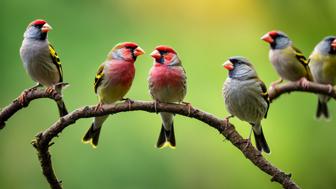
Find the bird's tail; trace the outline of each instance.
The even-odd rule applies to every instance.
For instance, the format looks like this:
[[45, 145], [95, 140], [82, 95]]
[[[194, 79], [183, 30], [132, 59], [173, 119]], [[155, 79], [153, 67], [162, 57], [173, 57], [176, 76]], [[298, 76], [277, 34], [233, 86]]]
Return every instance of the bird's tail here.
[[169, 147], [174, 149], [176, 146], [175, 136], [174, 132], [173, 115], [174, 114], [163, 112], [162, 111], [161, 115], [163, 123], [162, 124], [160, 133], [156, 146], [158, 148], [163, 148], [169, 146]]
[[263, 151], [267, 153], [270, 153], [270, 150], [265, 138], [264, 134], [263, 133], [262, 127], [260, 126], [259, 132], [257, 132], [253, 129], [254, 136], [256, 144], [256, 146], [259, 151]]
[[94, 121], [91, 125], [91, 126], [82, 139], [83, 143], [90, 143], [94, 149], [95, 148], [96, 148], [98, 144], [101, 128], [104, 121], [105, 121], [108, 116], [102, 116], [100, 117], [96, 117], [95, 116]]
[[57, 103], [59, 113], [60, 117], [62, 117], [68, 114], [68, 113], [67, 109], [63, 100], [61, 99], [62, 100], [58, 100]]
[[158, 148], [163, 148], [169, 146], [170, 148], [174, 148], [176, 147], [176, 143], [175, 139], [173, 123], [171, 126], [171, 128], [170, 130], [166, 130], [162, 124], [161, 130], [160, 133], [156, 146]]
[[319, 99], [318, 98], [318, 103], [316, 115], [317, 118], [321, 118], [323, 115], [325, 118], [329, 118], [329, 113], [327, 105], [327, 102], [322, 101]]
[[[63, 99], [61, 99], [57, 101], [57, 104], [59, 112], [60, 117], [62, 117], [68, 114], [68, 112], [64, 102]], [[60, 83], [55, 85], [55, 89], [58, 93], [62, 95], [62, 89], [66, 88], [69, 84], [67, 83]]]

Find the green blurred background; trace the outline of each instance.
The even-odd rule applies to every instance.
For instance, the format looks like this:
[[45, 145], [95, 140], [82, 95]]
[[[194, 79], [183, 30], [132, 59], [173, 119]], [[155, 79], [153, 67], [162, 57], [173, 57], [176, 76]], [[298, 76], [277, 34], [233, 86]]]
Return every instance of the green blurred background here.
[[[69, 110], [98, 103], [93, 90], [93, 81], [97, 68], [105, 58], [108, 51], [118, 42], [127, 41], [137, 42], [147, 53], [136, 61], [136, 77], [127, 97], [133, 99], [150, 100], [147, 87], [147, 74], [153, 62], [149, 54], [157, 44], [165, 44], [174, 47], [180, 55], [188, 75], [188, 93], [185, 100], [197, 107], [221, 117], [228, 115], [224, 107], [221, 92], [222, 84], [228, 73], [220, 66], [229, 56], [244, 55], [253, 62], [260, 76], [267, 85], [278, 78], [268, 59], [268, 45], [260, 40], [261, 36], [269, 30], [278, 29], [285, 31], [299, 48], [308, 56], [315, 45], [326, 35], [335, 34], [336, 24], [336, 1], [290, 1], [245, 0], [239, 1], [201, 0], [195, 1], [113, 0], [76, 0], [72, 1], [64, 0], [53, 1], [49, 0], [2, 0], [0, 4], [1, 26], [1, 80], [0, 107], [6, 106], [25, 89], [35, 84], [26, 74], [19, 57], [19, 51], [23, 33], [28, 23], [37, 18], [46, 19], [54, 29], [49, 35], [49, 39], [57, 50], [61, 58], [66, 82], [72, 84], [64, 92], [65, 101]], [[92, 119], [83, 119], [68, 128], [56, 139], [51, 151], [56, 174], [63, 182], [65, 188], [98, 188], [102, 189], [113, 188], [127, 189], [170, 188], [182, 189], [193, 188], [207, 189], [228, 188], [281, 188], [280, 184], [270, 183], [270, 177], [253, 165], [215, 130], [196, 120], [179, 116], [175, 118], [177, 145], [176, 150], [154, 148], [160, 129], [160, 119], [159, 115], [142, 112], [130, 112], [111, 116], [107, 121], [103, 130], [99, 147], [95, 149], [81, 143], [81, 138], [90, 125]], [[335, 144], [336, 124], [336, 106], [334, 101], [329, 103], [332, 121], [319, 121], [314, 118], [317, 102], [316, 95], [301, 93], [288, 94], [273, 102], [267, 119], [263, 121], [264, 131], [272, 151], [271, 155], [265, 155], [267, 159], [283, 170], [293, 174], [293, 178], [302, 188], [336, 188], [336, 149]], [[19, 112], [7, 122], [7, 127], [0, 131], [0, 189], [32, 189], [49, 188], [44, 178], [35, 152], [30, 142], [38, 132], [47, 128], [57, 120], [58, 113], [54, 102], [46, 99], [33, 101], [29, 107]], [[236, 119], [231, 119], [237, 129], [244, 137], [248, 136], [249, 128], [247, 124]]]

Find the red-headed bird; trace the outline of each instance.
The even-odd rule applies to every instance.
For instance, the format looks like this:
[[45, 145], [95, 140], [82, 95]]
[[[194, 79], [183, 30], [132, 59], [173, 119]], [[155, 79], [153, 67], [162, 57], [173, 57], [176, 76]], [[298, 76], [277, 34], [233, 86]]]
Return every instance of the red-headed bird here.
[[[322, 41], [317, 44], [309, 58], [311, 63], [310, 64], [310, 68], [312, 72], [313, 76], [315, 82], [324, 84], [328, 84], [330, 86], [330, 90], [332, 90], [332, 85], [336, 85], [336, 36], [326, 36]], [[319, 95], [318, 100], [318, 106], [316, 114], [316, 117], [319, 118], [322, 116], [329, 119], [329, 113], [327, 103], [331, 97], [323, 95]]]
[[[129, 90], [132, 84], [135, 74], [135, 68], [134, 63], [139, 55], [145, 54], [144, 52], [136, 43], [130, 42], [118, 43], [108, 54], [107, 58], [100, 66], [96, 75], [94, 83], [94, 92], [98, 95], [99, 99], [99, 103], [98, 107], [102, 104], [112, 104], [118, 101], [123, 99], [123, 98]], [[107, 119], [108, 115], [105, 116], [95, 117], [93, 122], [90, 128], [87, 132], [83, 138], [83, 143], [91, 143], [93, 147], [97, 147], [101, 129], [103, 122]]]
[[309, 62], [300, 50], [293, 46], [292, 42], [286, 34], [280, 31], [271, 31], [264, 35], [261, 39], [270, 44], [269, 59], [275, 69], [280, 77], [280, 79], [272, 84], [273, 88], [275, 84], [281, 83], [284, 79], [290, 81], [301, 81], [304, 85], [307, 80], [312, 81], [313, 79], [308, 64]]
[[[151, 55], [154, 59], [154, 63], [150, 71], [148, 80], [150, 93], [153, 99], [158, 102], [173, 103], [178, 102], [178, 103], [182, 102], [187, 92], [186, 75], [185, 71], [178, 56], [176, 52], [173, 48], [166, 46], [157, 46]], [[158, 148], [162, 148], [168, 146], [175, 149], [176, 144], [174, 131], [174, 127], [173, 118], [174, 114], [165, 112], [160, 113], [162, 120], [162, 125], [159, 137], [156, 145]]]
[[[39, 20], [39, 19], [30, 23], [26, 29], [24, 33], [24, 39], [21, 46], [20, 51], [20, 55], [25, 69], [28, 74], [38, 84], [29, 90], [35, 89], [41, 86], [45, 86], [49, 88], [54, 88], [57, 92], [61, 93], [62, 86], [57, 86], [55, 85], [63, 82], [63, 75], [61, 63], [59, 58], [55, 50], [48, 40], [47, 36], [48, 32], [52, 30], [52, 27], [44, 20]], [[58, 100], [57, 102], [59, 113], [61, 117], [67, 114], [68, 112], [64, 103], [63, 100]], [[19, 99], [22, 104], [24, 102], [26, 93], [24, 92]]]

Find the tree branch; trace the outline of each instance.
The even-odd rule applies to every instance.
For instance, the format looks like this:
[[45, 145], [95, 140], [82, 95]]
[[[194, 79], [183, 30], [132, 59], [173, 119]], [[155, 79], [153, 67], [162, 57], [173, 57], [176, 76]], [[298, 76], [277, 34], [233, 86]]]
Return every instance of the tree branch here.
[[321, 84], [307, 81], [307, 84], [303, 85], [302, 82], [298, 81], [299, 82], [288, 82], [284, 84], [278, 85], [275, 88], [271, 87], [268, 92], [269, 93], [269, 97], [271, 101], [276, 99], [280, 96], [285, 93], [288, 93], [296, 91], [307, 92], [322, 94], [329, 96], [335, 99], [336, 99], [336, 89], [330, 85]]
[[49, 92], [47, 92], [47, 89], [43, 90], [39, 89], [35, 89], [33, 90], [27, 90], [25, 91], [26, 95], [25, 100], [22, 104], [19, 100], [20, 96], [16, 98], [13, 102], [1, 110], [0, 115], [0, 129], [3, 129], [5, 126], [5, 122], [17, 112], [23, 108], [27, 107], [31, 101], [36, 99], [43, 98], [47, 98], [52, 99], [55, 101], [59, 100], [63, 97], [61, 95], [54, 90], [52, 90]]
[[[246, 158], [247, 158], [262, 171], [272, 176], [271, 180], [280, 183], [284, 188], [293, 189], [300, 188], [294, 181], [291, 180], [291, 175], [284, 172], [274, 166], [263, 157], [259, 151], [255, 149], [249, 141], [243, 138], [235, 129], [233, 125], [208, 113], [192, 107], [189, 115], [189, 107], [185, 105], [158, 103], [156, 109], [160, 112], [169, 112], [182, 115], [188, 117], [197, 119], [216, 129], [228, 140], [242, 152]], [[87, 107], [80, 108], [61, 118], [49, 128], [38, 135], [33, 143], [34, 146], [37, 150], [40, 162], [44, 173], [52, 189], [61, 189], [62, 187], [60, 183], [57, 179], [54, 172], [49, 151], [50, 141], [67, 127], [71, 125], [81, 118], [86, 118], [131, 111], [138, 111], [140, 110], [148, 112], [155, 113], [154, 102], [134, 101], [130, 107], [128, 102], [121, 103], [113, 105], [103, 105], [101, 110], [97, 110], [96, 106]]]

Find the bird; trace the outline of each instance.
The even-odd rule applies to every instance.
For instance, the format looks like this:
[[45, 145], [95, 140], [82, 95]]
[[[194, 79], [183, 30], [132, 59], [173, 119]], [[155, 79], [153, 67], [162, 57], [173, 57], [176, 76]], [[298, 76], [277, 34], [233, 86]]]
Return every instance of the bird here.
[[[315, 82], [323, 84], [326, 84], [330, 86], [330, 90], [332, 90], [332, 86], [336, 84], [336, 36], [327, 36], [321, 41], [316, 45], [313, 51], [309, 57], [310, 63], [309, 65]], [[325, 118], [329, 118], [329, 113], [327, 103], [330, 99], [330, 97], [323, 95], [318, 95], [318, 105], [316, 115], [317, 118], [321, 118], [323, 115]]]
[[[26, 29], [24, 33], [22, 44], [20, 50], [20, 56], [24, 67], [29, 76], [33, 80], [38, 83], [33, 87], [24, 92], [20, 97], [20, 102], [23, 103], [25, 99], [26, 92], [30, 90], [36, 89], [43, 86], [47, 87], [49, 92], [54, 89], [61, 94], [63, 78], [63, 72], [62, 67], [59, 56], [56, 52], [55, 48], [49, 43], [47, 33], [53, 29], [46, 21], [41, 19], [38, 19], [31, 22]], [[68, 112], [64, 103], [62, 99], [57, 101], [56, 100], [60, 116], [65, 116]]]
[[[124, 97], [131, 87], [133, 81], [135, 76], [135, 68], [134, 64], [138, 56], [139, 56], [145, 53], [143, 49], [133, 42], [122, 42], [113, 47], [111, 51], [108, 54], [106, 59], [99, 67], [96, 75], [94, 81], [94, 91], [97, 95], [99, 99], [99, 103], [96, 110], [99, 110], [103, 104], [113, 104], [121, 100], [126, 100], [122, 97]], [[89, 129], [83, 138], [83, 143], [90, 143], [94, 149], [97, 147], [102, 126], [108, 115], [104, 116], [95, 117]]]
[[[155, 101], [155, 105], [157, 102], [172, 103], [184, 103], [183, 100], [186, 95], [187, 91], [187, 82], [186, 73], [178, 56], [175, 50], [171, 47], [164, 45], [158, 45], [155, 49], [150, 55], [154, 58], [154, 62], [152, 67], [150, 70], [148, 80], [149, 86], [149, 90], [150, 94]], [[174, 114], [166, 112], [161, 112], [160, 114], [162, 119], [161, 130], [156, 145], [157, 148], [169, 147], [174, 149], [176, 147], [176, 143], [174, 129], [174, 125], [173, 118]]]
[[300, 81], [304, 86], [307, 82], [307, 80], [311, 81], [313, 80], [308, 64], [309, 62], [300, 50], [293, 46], [292, 42], [289, 38], [284, 32], [278, 31], [270, 31], [261, 37], [261, 39], [270, 44], [269, 59], [275, 69], [280, 77], [280, 79], [272, 83], [272, 86], [281, 83], [284, 79], [290, 81]]
[[228, 76], [223, 85], [223, 94], [225, 106], [227, 110], [231, 115], [226, 118], [228, 122], [230, 117], [236, 117], [243, 121], [247, 122], [252, 126], [250, 134], [248, 139], [250, 142], [251, 132], [253, 131], [255, 139], [257, 149], [262, 152], [270, 153], [270, 149], [267, 143], [262, 129], [261, 120], [267, 117], [267, 115], [270, 103], [268, 96], [267, 89], [264, 83], [259, 78], [252, 64], [245, 58], [241, 56], [232, 56], [223, 64], [224, 68], [228, 70]]

